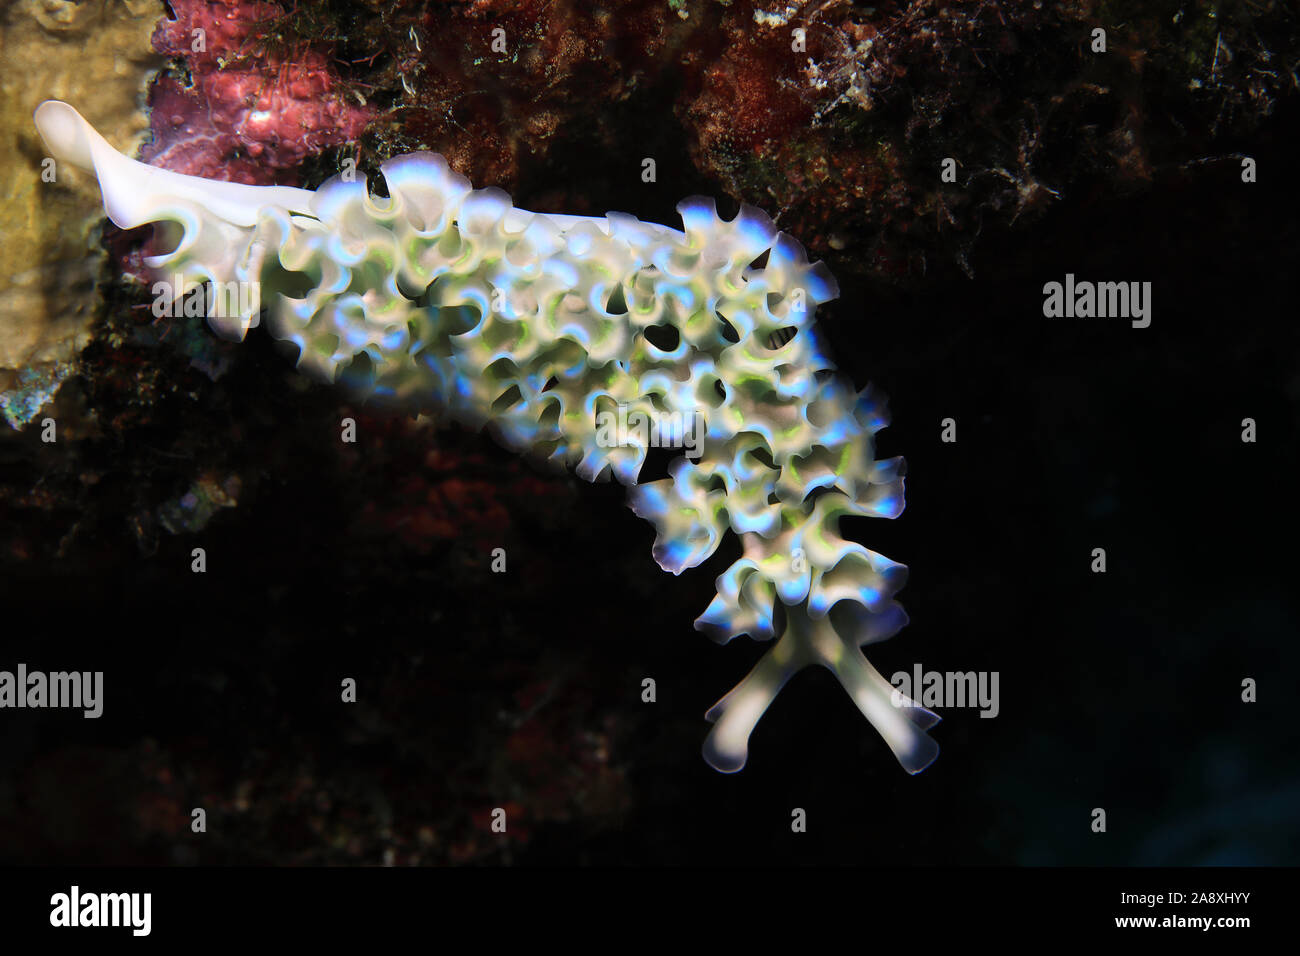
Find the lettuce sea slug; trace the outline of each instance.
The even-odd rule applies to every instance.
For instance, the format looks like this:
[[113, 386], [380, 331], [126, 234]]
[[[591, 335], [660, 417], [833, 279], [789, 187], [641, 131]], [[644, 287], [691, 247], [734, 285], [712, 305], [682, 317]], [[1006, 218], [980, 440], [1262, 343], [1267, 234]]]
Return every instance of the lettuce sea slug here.
[[[36, 124], [52, 156], [95, 173], [108, 217], [123, 229], [159, 222], [167, 253], [147, 260], [162, 276], [242, 295], [210, 296], [209, 322], [220, 335], [239, 340], [264, 316], [271, 335], [297, 347], [299, 368], [326, 382], [343, 381], [363, 395], [426, 408], [473, 428], [489, 425], [503, 444], [572, 467], [587, 481], [611, 477], [628, 486], [630, 507], [656, 527], [654, 559], [675, 575], [708, 559], [728, 528], [742, 539], [743, 555], [717, 578], [718, 595], [694, 624], [722, 643], [741, 635], [775, 643], [749, 674], [711, 709], [704, 756], [715, 769], [732, 773], [745, 766], [749, 735], [775, 696], [794, 673], [815, 663], [830, 669], [909, 773], [929, 766], [939, 749], [925, 732], [939, 717], [897, 693], [859, 649], [896, 633], [908, 620], [893, 596], [905, 582], [907, 568], [839, 535], [841, 515], [896, 517], [903, 509], [902, 459], [874, 460], [873, 435], [888, 423], [882, 397], [868, 389], [859, 393], [834, 369], [813, 322], [816, 306], [838, 295], [834, 278], [763, 213], [747, 205], [728, 223], [707, 199], [681, 202], [682, 231], [616, 213], [600, 218], [533, 213], [516, 207], [500, 189], [475, 189], [437, 154], [415, 152], [381, 164], [388, 197], [373, 196], [363, 178], [335, 177], [316, 190], [221, 183], [147, 166], [119, 154], [68, 104], [48, 100], [35, 113]], [[682, 447], [666, 479], [637, 484], [649, 447]]]

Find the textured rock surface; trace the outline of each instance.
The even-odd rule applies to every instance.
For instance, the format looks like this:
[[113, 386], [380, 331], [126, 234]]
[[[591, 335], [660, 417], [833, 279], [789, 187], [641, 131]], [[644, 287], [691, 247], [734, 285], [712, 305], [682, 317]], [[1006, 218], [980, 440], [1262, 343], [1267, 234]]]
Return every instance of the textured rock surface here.
[[143, 161], [187, 174], [254, 184], [290, 183], [304, 159], [356, 139], [373, 114], [360, 94], [340, 85], [334, 44], [325, 38], [297, 33], [284, 5], [256, 0], [174, 0], [152, 37], [156, 51], [173, 59], [172, 66], [156, 81], [150, 96], [152, 138], [141, 154]]
[[0, 35], [0, 58], [5, 64], [0, 90], [0, 143], [9, 160], [0, 167], [0, 195], [4, 195], [4, 227], [0, 234], [0, 260], [7, 264], [0, 274], [0, 407], [11, 426], [20, 427], [49, 399], [72, 370], [72, 361], [91, 338], [91, 323], [102, 304], [97, 287], [106, 260], [99, 242], [100, 212], [93, 207], [87, 179], [69, 167], [55, 169], [56, 183], [42, 182], [44, 150], [31, 124], [31, 111], [50, 96], [75, 100], [115, 146], [130, 153], [143, 141], [148, 122], [142, 108], [149, 70], [162, 62], [150, 49], [149, 36], [162, 7], [158, 0], [90, 0], [81, 4], [54, 0], [20, 0], [5, 7]]

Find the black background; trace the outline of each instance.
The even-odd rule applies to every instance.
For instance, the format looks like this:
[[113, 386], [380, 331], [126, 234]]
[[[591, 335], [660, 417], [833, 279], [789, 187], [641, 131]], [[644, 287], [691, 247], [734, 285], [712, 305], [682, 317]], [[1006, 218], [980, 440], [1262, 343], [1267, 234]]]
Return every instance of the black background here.
[[[0, 860], [11, 863], [379, 863], [386, 831], [409, 835], [429, 821], [442, 848], [474, 837], [473, 862], [551, 863], [1148, 864], [1294, 864], [1300, 856], [1300, 775], [1295, 764], [1297, 404], [1300, 399], [1300, 334], [1296, 327], [1297, 191], [1286, 143], [1251, 142], [1261, 181], [1242, 185], [1235, 160], [1205, 166], [1137, 197], [1090, 196], [1087, 184], [1033, 227], [976, 245], [973, 279], [943, 273], [906, 291], [850, 280], [820, 318], [844, 373], [887, 392], [894, 415], [876, 454], [908, 458], [907, 509], [897, 521], [865, 521], [854, 530], [870, 546], [912, 569], [901, 598], [912, 623], [868, 655], [878, 669], [998, 670], [1002, 713], [988, 721], [973, 710], [943, 712], [937, 763], [909, 778], [827, 672], [806, 672], [785, 689], [757, 728], [743, 773], [718, 775], [700, 759], [705, 712], [765, 650], [744, 640], [721, 649], [692, 630], [736, 544], [676, 580], [651, 561], [652, 530], [622, 507], [622, 489], [557, 477], [535, 513], [517, 512], [506, 576], [487, 573], [488, 554], [464, 550], [423, 560], [350, 530], [374, 478], [339, 466], [336, 431], [309, 431], [345, 400], [325, 387], [261, 386], [292, 378], [263, 335], [251, 338], [225, 386], [237, 396], [234, 415], [283, 434], [291, 464], [197, 536], [168, 537], [146, 558], [123, 536], [61, 562], [6, 566], [4, 668], [105, 670], [105, 717], [9, 710], [0, 719]], [[517, 781], [501, 760], [523, 689], [542, 681], [571, 724], [607, 729], [619, 789], [598, 814], [552, 813], [503, 840], [484, 831], [486, 812], [512, 801], [525, 821], [539, 786], [555, 801], [594, 785], [582, 766], [559, 758]], [[1083, 279], [1153, 283], [1153, 324], [1144, 330], [1117, 319], [1044, 319], [1041, 286], [1070, 272]], [[204, 836], [140, 827], [149, 812], [139, 759], [160, 751], [182, 811], [220, 794]], [[327, 834], [358, 837], [360, 851], [322, 836], [281, 771], [301, 765], [335, 801]], [[437, 440], [486, 455], [488, 476], [513, 458], [484, 438], [452, 430]], [[682, 182], [662, 183], [662, 210], [639, 194], [637, 215], [668, 222]], [[338, 703], [341, 677], [357, 677], [363, 702]], [[250, 809], [232, 810], [233, 781], [247, 779]], [[189, 573], [189, 549], [207, 548], [209, 573]], [[640, 703], [641, 678], [657, 679], [659, 702]], [[939, 442], [942, 418], [957, 419], [957, 444]], [[1240, 702], [1242, 678], [1258, 680], [1259, 702]], [[1107, 549], [1108, 573], [1090, 573], [1093, 547]], [[793, 807], [808, 811], [808, 833], [790, 833]], [[1108, 811], [1106, 834], [1089, 829], [1094, 806]], [[1258, 421], [1257, 443], [1240, 441], [1244, 417]]]

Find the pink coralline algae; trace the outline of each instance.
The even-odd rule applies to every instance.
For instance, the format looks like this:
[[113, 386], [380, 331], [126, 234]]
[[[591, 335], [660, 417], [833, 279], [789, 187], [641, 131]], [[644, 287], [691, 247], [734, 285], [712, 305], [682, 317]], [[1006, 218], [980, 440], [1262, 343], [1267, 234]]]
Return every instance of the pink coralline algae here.
[[183, 60], [189, 83], [172, 74], [159, 77], [151, 96], [153, 140], [141, 153], [144, 161], [183, 173], [252, 184], [291, 183], [304, 159], [356, 139], [371, 119], [374, 111], [341, 85], [331, 43], [305, 41], [281, 26], [288, 15], [282, 4], [247, 0], [170, 0], [175, 19], [162, 19], [152, 39], [156, 51]]

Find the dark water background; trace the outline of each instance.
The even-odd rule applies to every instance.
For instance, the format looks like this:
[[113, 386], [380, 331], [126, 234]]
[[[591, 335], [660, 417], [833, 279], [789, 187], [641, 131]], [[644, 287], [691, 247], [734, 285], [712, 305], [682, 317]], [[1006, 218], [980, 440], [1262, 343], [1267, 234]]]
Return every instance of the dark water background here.
[[[908, 458], [907, 511], [896, 521], [861, 524], [862, 541], [912, 569], [901, 598], [912, 624], [868, 655], [878, 669], [998, 670], [1002, 713], [989, 721], [973, 710], [943, 712], [938, 762], [915, 778], [904, 773], [828, 672], [806, 672], [785, 689], [757, 729], [743, 774], [719, 776], [700, 759], [704, 711], [748, 670], [764, 648], [742, 641], [721, 649], [690, 629], [736, 546], [676, 580], [651, 562], [652, 530], [623, 507], [621, 489], [550, 478], [552, 494], [514, 512], [507, 576], [490, 575], [483, 554], [454, 548], [420, 559], [355, 527], [375, 477], [339, 466], [330, 441], [303, 433], [343, 401], [323, 387], [259, 393], [255, 372], [283, 362], [263, 337], [250, 341], [226, 384], [251, 423], [281, 430], [287, 451], [258, 495], [204, 529], [210, 572], [188, 573], [193, 536], [163, 537], [156, 555], [141, 557], [124, 536], [90, 557], [6, 568], [4, 667], [105, 669], [107, 716], [95, 722], [52, 713], [7, 712], [0, 722], [0, 858], [6, 862], [377, 862], [395, 839], [403, 861], [422, 826], [436, 834], [421, 859], [527, 863], [1294, 864], [1300, 860], [1300, 735], [1296, 734], [1297, 404], [1300, 400], [1300, 328], [1295, 324], [1300, 222], [1288, 143], [1251, 143], [1261, 182], [1243, 186], [1233, 162], [1123, 200], [1080, 184], [1070, 200], [1028, 229], [976, 245], [973, 280], [936, 267], [934, 279], [905, 290], [849, 281], [821, 318], [843, 370], [861, 385], [872, 380], [890, 396], [894, 424], [881, 434], [878, 455]], [[1041, 286], [1070, 272], [1081, 279], [1153, 282], [1153, 325], [1139, 331], [1123, 320], [1043, 318]], [[484, 474], [510, 481], [512, 457], [483, 438], [452, 431], [437, 440], [485, 455]], [[664, 176], [661, 209], [612, 193], [607, 205], [665, 221], [690, 182]], [[489, 808], [517, 804], [509, 844], [484, 834]], [[585, 731], [603, 734], [605, 774], [573, 756]], [[340, 676], [356, 676], [364, 699], [351, 710], [337, 703]], [[209, 834], [187, 833], [188, 808], [210, 806]], [[657, 679], [659, 703], [640, 703], [641, 678]], [[941, 418], [957, 419], [957, 444], [939, 442]], [[808, 833], [790, 833], [791, 808], [808, 811]], [[1092, 548], [1107, 549], [1108, 573], [1089, 572]], [[1258, 680], [1259, 702], [1240, 702], [1242, 678]], [[1258, 421], [1258, 443], [1240, 442], [1242, 418]], [[1107, 809], [1108, 832], [1090, 832], [1092, 808]]]

